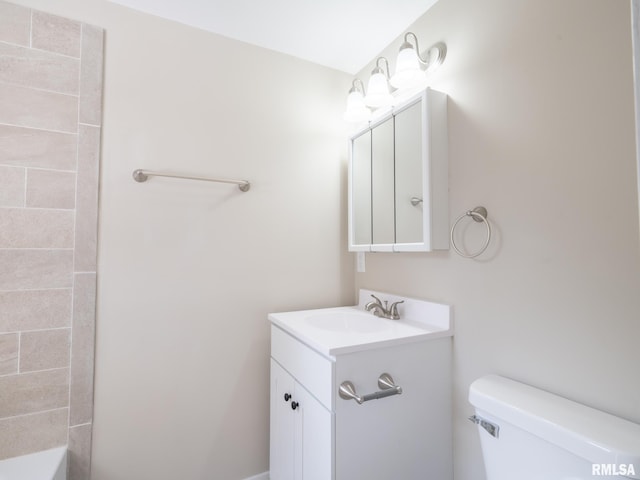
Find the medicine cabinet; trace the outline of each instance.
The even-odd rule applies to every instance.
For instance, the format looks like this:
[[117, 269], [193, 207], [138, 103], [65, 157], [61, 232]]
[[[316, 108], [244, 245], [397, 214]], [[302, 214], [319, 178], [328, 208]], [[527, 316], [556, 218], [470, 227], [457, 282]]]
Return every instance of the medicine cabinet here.
[[386, 115], [370, 123], [368, 127], [356, 133], [350, 140], [349, 185], [349, 251], [361, 251], [399, 252], [406, 251], [429, 251], [449, 248], [448, 188], [447, 98], [445, 94], [431, 89], [426, 89], [397, 105]]

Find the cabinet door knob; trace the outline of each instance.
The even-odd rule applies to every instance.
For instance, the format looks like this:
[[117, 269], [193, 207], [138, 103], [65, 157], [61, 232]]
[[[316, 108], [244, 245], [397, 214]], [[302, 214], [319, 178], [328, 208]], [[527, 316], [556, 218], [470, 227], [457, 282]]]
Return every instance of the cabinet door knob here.
[[295, 401], [291, 403], [291, 408], [294, 410], [296, 410], [299, 405], [299, 402], [295, 402]]
[[284, 395], [284, 399], [287, 403], [291, 398], [291, 395], [289, 393], [285, 393]]

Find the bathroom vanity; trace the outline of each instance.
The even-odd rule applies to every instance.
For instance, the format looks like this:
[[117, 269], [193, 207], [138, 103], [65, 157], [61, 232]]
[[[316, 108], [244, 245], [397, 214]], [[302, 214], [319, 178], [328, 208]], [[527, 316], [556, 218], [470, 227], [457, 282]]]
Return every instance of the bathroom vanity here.
[[[451, 335], [450, 308], [445, 305], [361, 290], [358, 306], [270, 314], [271, 328], [271, 417], [270, 480], [344, 480], [351, 479], [394, 480], [452, 479], [451, 388]], [[405, 300], [398, 307], [401, 320], [389, 320], [375, 316], [363, 309], [373, 294], [390, 303]]]

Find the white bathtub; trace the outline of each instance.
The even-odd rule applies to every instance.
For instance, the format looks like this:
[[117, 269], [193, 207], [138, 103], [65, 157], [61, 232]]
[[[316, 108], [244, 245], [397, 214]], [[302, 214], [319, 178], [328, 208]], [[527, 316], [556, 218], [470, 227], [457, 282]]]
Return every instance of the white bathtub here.
[[64, 446], [31, 454], [10, 458], [0, 461], [0, 480], [67, 480], [67, 447]]

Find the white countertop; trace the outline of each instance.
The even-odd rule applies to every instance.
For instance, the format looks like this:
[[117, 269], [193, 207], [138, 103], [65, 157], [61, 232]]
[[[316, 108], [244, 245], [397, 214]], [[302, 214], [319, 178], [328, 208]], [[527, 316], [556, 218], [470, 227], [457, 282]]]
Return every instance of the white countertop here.
[[[394, 296], [361, 289], [359, 305], [350, 307], [340, 307], [277, 313], [271, 313], [268, 317], [272, 324], [288, 333], [315, 350], [328, 357], [369, 349], [422, 341], [427, 341], [452, 335], [449, 306], [425, 301]], [[402, 299], [406, 303], [398, 305], [401, 320], [391, 320], [378, 317], [364, 310], [364, 304], [369, 301], [372, 292], [383, 301], [387, 300], [391, 303]]]

